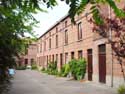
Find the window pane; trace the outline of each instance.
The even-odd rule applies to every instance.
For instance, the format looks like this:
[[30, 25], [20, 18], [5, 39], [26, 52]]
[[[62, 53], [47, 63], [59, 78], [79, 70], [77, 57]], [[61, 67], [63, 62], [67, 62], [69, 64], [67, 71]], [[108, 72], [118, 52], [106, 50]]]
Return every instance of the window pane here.
[[82, 58], [82, 50], [81, 50], [79, 51], [78, 52], [78, 59]]
[[68, 62], [68, 53], [65, 53], [65, 64], [69, 63]]
[[58, 47], [58, 35], [56, 35], [56, 47]]
[[74, 52], [71, 52], [71, 59], [74, 59]]
[[78, 40], [82, 39], [82, 28], [81, 23], [82, 22], [78, 23]]
[[51, 50], [51, 37], [49, 40], [49, 47]]
[[65, 32], [65, 44], [68, 44], [68, 33], [66, 29]]

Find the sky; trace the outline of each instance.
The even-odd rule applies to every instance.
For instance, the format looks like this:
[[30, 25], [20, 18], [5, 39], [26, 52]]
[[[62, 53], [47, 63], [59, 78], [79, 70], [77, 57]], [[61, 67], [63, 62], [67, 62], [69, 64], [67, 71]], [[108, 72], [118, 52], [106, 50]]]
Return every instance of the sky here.
[[55, 6], [52, 10], [51, 8], [47, 9], [47, 13], [41, 12], [38, 13], [33, 16], [37, 19], [36, 20], [40, 21], [41, 22], [37, 24], [37, 27], [33, 28], [33, 31], [35, 31], [35, 36], [36, 34], [38, 38], [40, 36], [44, 33], [53, 25], [63, 17], [66, 15], [67, 15], [69, 8], [69, 6], [64, 3], [66, 2], [61, 2], [60, 0], [56, 0], [58, 1], [58, 6]]

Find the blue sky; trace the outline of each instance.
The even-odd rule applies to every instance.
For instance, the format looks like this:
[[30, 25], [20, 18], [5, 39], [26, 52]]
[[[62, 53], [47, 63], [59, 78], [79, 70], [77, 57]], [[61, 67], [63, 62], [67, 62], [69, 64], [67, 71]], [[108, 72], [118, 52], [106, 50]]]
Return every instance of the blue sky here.
[[56, 0], [58, 1], [58, 6], [57, 6], [52, 9], [47, 9], [48, 13], [39, 12], [39, 13], [34, 15], [35, 18], [39, 21], [41, 22], [37, 24], [39, 25], [36, 25], [39, 27], [36, 27], [32, 30], [34, 30], [36, 35], [39, 37], [40, 36], [45, 32], [54, 24], [58, 21], [63, 17], [66, 15], [67, 15], [69, 8], [65, 3], [66, 2], [61, 2], [60, 0]]

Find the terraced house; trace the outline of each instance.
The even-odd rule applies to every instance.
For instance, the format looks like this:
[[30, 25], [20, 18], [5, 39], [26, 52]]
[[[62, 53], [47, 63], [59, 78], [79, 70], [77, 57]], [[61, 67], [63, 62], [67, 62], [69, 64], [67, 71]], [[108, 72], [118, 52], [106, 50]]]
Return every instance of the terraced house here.
[[[89, 14], [89, 13], [88, 9], [91, 7], [89, 5], [88, 8], [82, 13], [78, 16], [79, 15], [75, 16], [75, 18], [76, 24], [72, 24], [71, 21], [71, 20], [68, 15], [63, 18], [60, 20], [50, 28], [41, 36], [39, 38], [37, 44], [37, 55], [36, 55], [38, 67], [39, 66], [46, 68], [49, 62], [52, 61], [57, 61], [58, 70], [60, 70], [63, 65], [64, 64], [68, 63], [68, 61], [74, 58], [78, 59], [79, 58], [83, 57], [86, 58], [87, 62], [87, 68], [86, 79], [90, 80], [88, 81], [93, 81], [99, 83], [103, 83], [110, 86], [111, 85], [118, 86], [118, 84], [124, 83], [123, 73], [121, 71], [121, 67], [119, 63], [116, 59], [114, 55], [112, 55], [111, 45], [107, 43], [107, 38], [105, 38], [101, 37], [98, 33], [92, 31], [93, 24], [90, 23], [86, 20], [88, 19], [93, 15]], [[103, 15], [113, 17], [114, 15], [108, 6], [102, 5], [102, 11], [101, 9]], [[120, 7], [124, 7], [124, 0], [123, 1], [120, 5]], [[125, 66], [123, 66], [123, 67], [125, 71]]]

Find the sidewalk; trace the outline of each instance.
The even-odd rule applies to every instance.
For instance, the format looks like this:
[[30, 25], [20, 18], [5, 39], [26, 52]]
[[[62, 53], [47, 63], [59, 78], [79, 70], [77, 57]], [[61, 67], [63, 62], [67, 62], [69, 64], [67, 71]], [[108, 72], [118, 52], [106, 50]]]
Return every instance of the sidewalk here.
[[79, 81], [73, 80], [69, 78], [63, 77], [56, 77], [51, 75], [43, 74], [45, 73], [41, 74], [45, 76], [52, 77], [54, 79], [55, 77], [55, 81], [59, 83], [63, 82], [61, 85], [61, 86], [69, 88], [70, 87], [74, 88], [74, 90], [70, 89], [72, 88], [69, 89], [75, 92], [75, 87], [76, 88], [78, 87], [80, 89], [76, 89], [78, 92], [80, 92], [75, 94], [117, 94], [117, 89], [115, 88], [113, 88], [104, 84], [100, 83], [97, 83], [89, 81], [86, 81], [82, 80], [84, 81]]

